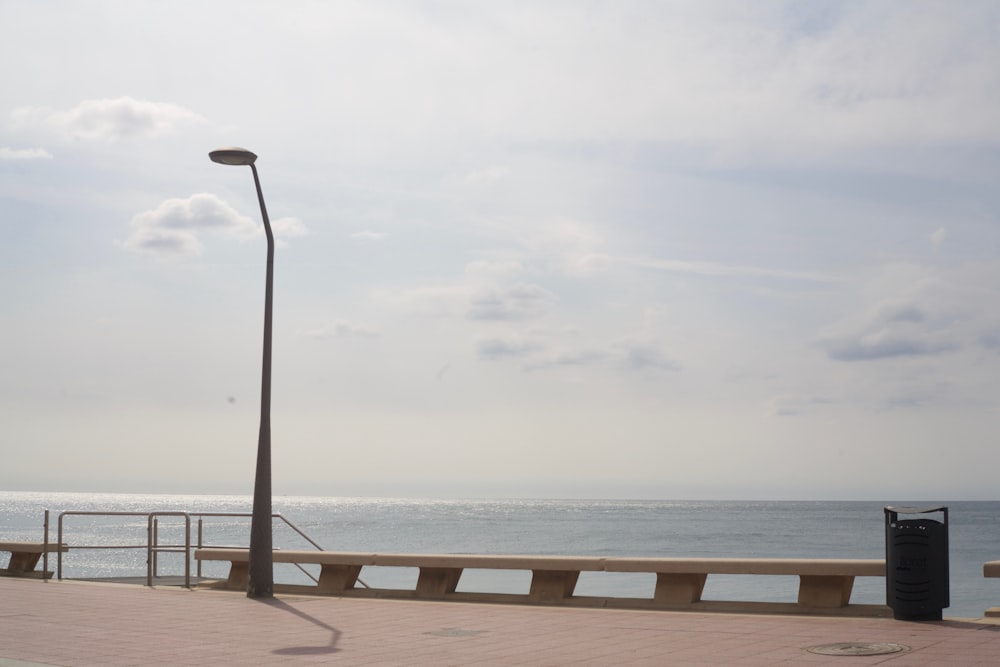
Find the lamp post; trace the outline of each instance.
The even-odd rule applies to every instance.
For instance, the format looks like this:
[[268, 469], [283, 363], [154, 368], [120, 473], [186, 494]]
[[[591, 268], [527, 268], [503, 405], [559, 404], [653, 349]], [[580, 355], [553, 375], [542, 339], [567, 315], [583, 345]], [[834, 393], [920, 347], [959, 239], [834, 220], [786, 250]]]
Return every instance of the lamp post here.
[[267, 252], [260, 422], [253, 501], [249, 554], [247, 596], [253, 598], [269, 598], [273, 596], [272, 511], [270, 417], [272, 325], [273, 275], [274, 240], [255, 164], [257, 156], [244, 148], [228, 147], [209, 152], [209, 157], [215, 162], [228, 165], [251, 166], [267, 240]]

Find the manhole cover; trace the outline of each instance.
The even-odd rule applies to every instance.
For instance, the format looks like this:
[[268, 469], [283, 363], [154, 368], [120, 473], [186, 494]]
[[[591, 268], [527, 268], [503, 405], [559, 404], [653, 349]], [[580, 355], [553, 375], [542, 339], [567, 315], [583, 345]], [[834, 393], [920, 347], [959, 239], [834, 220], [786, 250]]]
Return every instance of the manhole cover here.
[[837, 656], [861, 656], [889, 654], [908, 650], [909, 647], [900, 644], [890, 643], [877, 643], [843, 642], [815, 646], [806, 648], [807, 651], [815, 654]]

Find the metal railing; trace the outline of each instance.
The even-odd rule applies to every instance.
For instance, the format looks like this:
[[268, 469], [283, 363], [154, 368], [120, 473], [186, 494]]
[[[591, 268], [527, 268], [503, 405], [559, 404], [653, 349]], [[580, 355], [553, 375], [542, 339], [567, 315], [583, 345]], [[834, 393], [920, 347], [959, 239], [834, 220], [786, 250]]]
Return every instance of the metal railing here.
[[[191, 557], [192, 553], [191, 526], [192, 517], [197, 518], [197, 540], [195, 548], [224, 545], [207, 545], [204, 540], [204, 518], [252, 518], [252, 513], [164, 511], [144, 512], [118, 511], [88, 511], [76, 510], [60, 512], [58, 519], [58, 545], [66, 544], [64, 538], [64, 518], [71, 516], [114, 517], [145, 517], [147, 537], [146, 544], [67, 544], [73, 550], [89, 550], [146, 549], [146, 585], [152, 586], [154, 578], [158, 576], [158, 558], [161, 553], [184, 553], [184, 586], [191, 588]], [[159, 540], [159, 521], [161, 517], [179, 517], [184, 519], [184, 544], [161, 544]], [[324, 550], [321, 546], [280, 513], [273, 513], [271, 518], [280, 520], [317, 550]], [[57, 579], [63, 579], [63, 553], [60, 549], [57, 553]], [[295, 564], [306, 576], [316, 582], [316, 577], [299, 564]], [[45, 527], [46, 543], [48, 539], [48, 510], [45, 511]], [[202, 562], [197, 563], [197, 575], [200, 579], [202, 572]]]

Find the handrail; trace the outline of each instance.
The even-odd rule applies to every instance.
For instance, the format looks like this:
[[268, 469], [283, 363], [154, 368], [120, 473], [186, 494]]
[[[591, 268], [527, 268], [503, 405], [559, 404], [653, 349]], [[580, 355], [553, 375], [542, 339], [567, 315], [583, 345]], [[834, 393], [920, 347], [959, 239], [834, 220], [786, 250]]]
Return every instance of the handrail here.
[[[190, 569], [192, 545], [191, 540], [191, 517], [197, 517], [198, 521], [197, 548], [211, 546], [203, 544], [203, 519], [214, 517], [253, 517], [252, 513], [244, 512], [207, 512], [161, 511], [146, 512], [130, 511], [103, 511], [69, 510], [60, 513], [58, 519], [58, 544], [64, 544], [64, 518], [68, 516], [124, 516], [147, 517], [147, 539], [145, 544], [105, 545], [74, 545], [72, 549], [147, 549], [147, 585], [151, 586], [157, 570], [157, 555], [161, 552], [184, 553], [185, 564], [184, 586], [190, 588]], [[185, 538], [184, 544], [159, 544], [158, 519], [163, 516], [183, 517], [185, 524], [184, 532]], [[272, 518], [280, 520], [317, 550], [325, 549], [292, 522], [280, 513], [272, 513]], [[57, 555], [57, 578], [61, 580], [63, 575], [62, 550]], [[299, 570], [315, 582], [317, 578], [299, 564], [295, 564]], [[46, 510], [46, 524], [45, 539], [48, 540], [48, 510]], [[198, 562], [197, 576], [201, 576], [201, 562]], [[363, 586], [368, 587], [364, 582], [360, 582]]]
[[[58, 518], [58, 544], [64, 544], [63, 533], [64, 518], [67, 516], [148, 516], [149, 512], [111, 511], [95, 511], [71, 510], [61, 512]], [[94, 546], [82, 545], [73, 548], [80, 549], [90, 549], [113, 548], [125, 549], [130, 548], [146, 548], [147, 545], [126, 545]], [[57, 552], [57, 579], [62, 580], [62, 552]]]
[[159, 552], [158, 537], [154, 535], [154, 518], [161, 516], [182, 516], [185, 521], [185, 543], [184, 547], [185, 561], [185, 587], [190, 588], [190, 554], [191, 550], [190, 529], [191, 525], [190, 516], [187, 512], [171, 511], [150, 512], [147, 521], [147, 534], [149, 538], [147, 542], [147, 586], [152, 586], [153, 574], [155, 566], [154, 547], [154, 539], [157, 543], [155, 551]]
[[[207, 517], [230, 517], [235, 516], [252, 517], [252, 513], [223, 513], [202, 512], [191, 515], [199, 517], [198, 526], [198, 548], [205, 546], [202, 541], [202, 518]], [[272, 518], [278, 518], [301, 537], [308, 542], [318, 550], [322, 551], [325, 549], [315, 541], [282, 514], [276, 512], [272, 514]], [[293, 563], [298, 569], [315, 583], [318, 583], [318, 579], [310, 572], [298, 563]], [[201, 577], [202, 565], [201, 560], [197, 564], [197, 576]], [[365, 582], [358, 580], [366, 589], [368, 586]]]
[[[324, 550], [324, 548], [308, 536], [281, 513], [275, 512], [271, 517], [279, 519], [318, 550]], [[252, 517], [252, 513], [237, 513], [215, 512], [195, 512], [190, 514], [191, 516], [200, 517]]]

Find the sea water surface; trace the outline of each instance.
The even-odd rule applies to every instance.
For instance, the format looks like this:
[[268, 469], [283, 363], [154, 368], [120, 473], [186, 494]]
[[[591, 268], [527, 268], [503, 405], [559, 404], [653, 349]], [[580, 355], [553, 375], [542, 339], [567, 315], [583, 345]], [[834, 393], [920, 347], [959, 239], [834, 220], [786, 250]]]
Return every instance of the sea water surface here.
[[[982, 577], [983, 562], [1000, 559], [1000, 502], [959, 501], [938, 503], [889, 501], [727, 501], [353, 498], [275, 496], [272, 507], [324, 549], [343, 551], [568, 555], [680, 557], [884, 558], [885, 554], [885, 506], [948, 506], [951, 606], [944, 611], [946, 617], [981, 617], [986, 608], [1000, 605], [1000, 581]], [[50, 512], [50, 541], [56, 541], [61, 517], [63, 540], [72, 547], [62, 561], [63, 578], [142, 576], [146, 573], [146, 549], [73, 549], [76, 545], [145, 546], [148, 519], [144, 516], [83, 516], [65, 512], [127, 512], [250, 513], [251, 497], [221, 496], [0, 492], [0, 539], [42, 540], [45, 510]], [[703, 598], [709, 600], [759, 600], [793, 603], [797, 592], [796, 577], [748, 576], [709, 576]], [[576, 593], [651, 598], [655, 574], [582, 573]], [[525, 593], [531, 577], [529, 572], [467, 570], [457, 589]], [[250, 520], [246, 517], [205, 517], [202, 541], [208, 545], [247, 546]], [[418, 572], [409, 568], [365, 568], [361, 577], [372, 587], [412, 588]], [[885, 579], [857, 577], [852, 602], [885, 603]], [[306, 539], [278, 519], [274, 524], [274, 546], [288, 549], [311, 548]], [[184, 544], [182, 517], [164, 516], [158, 519], [160, 544]], [[183, 560], [179, 554], [162, 554], [157, 565], [159, 575], [183, 574]], [[275, 564], [275, 581], [306, 584], [306, 577], [289, 564]], [[206, 564], [205, 576], [226, 576], [224, 564]], [[191, 541], [198, 541], [195, 522]], [[927, 518], [942, 519], [942, 514], [928, 514]]]

